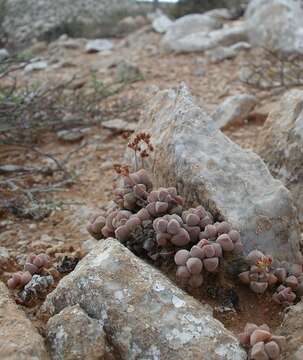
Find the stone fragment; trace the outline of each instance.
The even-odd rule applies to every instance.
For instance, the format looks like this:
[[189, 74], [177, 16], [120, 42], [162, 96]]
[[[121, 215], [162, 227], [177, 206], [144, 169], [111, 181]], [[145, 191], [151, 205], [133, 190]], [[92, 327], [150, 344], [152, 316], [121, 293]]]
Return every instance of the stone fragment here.
[[105, 359], [110, 349], [106, 342], [106, 336], [101, 323], [97, 320], [90, 317], [83, 311], [79, 305], [76, 305], [67, 307], [48, 321], [46, 331], [47, 335], [47, 339], [53, 360], [76, 360], [74, 359], [96, 360]]
[[0, 61], [6, 60], [9, 56], [9, 52], [4, 48], [1, 48], [0, 51]]
[[224, 100], [215, 110], [211, 116], [215, 122], [217, 126], [221, 129], [228, 125], [230, 125], [243, 122], [249, 114], [253, 109], [257, 103], [257, 99], [254, 95], [246, 94], [236, 94], [238, 95], [231, 96]]
[[27, 360], [31, 359], [50, 360], [45, 347], [43, 339], [31, 322], [26, 316], [24, 312], [19, 308], [11, 298], [8, 290], [4, 284], [0, 280], [0, 355], [1, 359], [6, 360]]
[[55, 290], [48, 296], [43, 306], [43, 310], [53, 315], [70, 306], [78, 304], [89, 317], [97, 320], [102, 324], [111, 345], [122, 360], [158, 358], [170, 360], [181, 359], [198, 359], [219, 360], [229, 359], [238, 360], [246, 360], [246, 354], [232, 334], [217, 320], [213, 318], [209, 308], [197, 301], [177, 287], [160, 272], [132, 254], [129, 250], [114, 239], [107, 239], [100, 242], [85, 258], [80, 261], [74, 271], [62, 279]]
[[41, 60], [40, 61], [36, 61], [28, 64], [28, 65], [25, 66], [24, 71], [25, 73], [29, 73], [34, 71], [38, 71], [47, 69], [48, 65], [49, 64], [45, 61]]
[[85, 47], [85, 52], [88, 53], [94, 53], [111, 50], [113, 48], [113, 44], [112, 41], [105, 39], [94, 39], [96, 40], [92, 40], [88, 41]]
[[250, 251], [257, 248], [266, 254], [270, 254], [276, 259], [296, 263], [302, 263], [302, 255], [300, 251], [300, 241], [299, 226], [295, 208], [290, 194], [280, 181], [274, 179], [259, 156], [248, 150], [244, 150], [229, 139], [216, 127], [214, 122], [205, 112], [195, 104], [186, 86], [182, 84], [179, 88], [163, 91], [154, 96], [142, 117], [137, 130], [150, 133], [155, 150], [148, 161], [150, 168], [153, 172], [155, 186], [176, 187], [178, 191], [186, 200], [186, 205], [202, 204], [214, 215], [225, 219], [235, 228], [239, 229], [246, 254]]
[[173, 23], [173, 21], [168, 17], [164, 14], [162, 14], [154, 19], [152, 23], [153, 30], [159, 33], [165, 33]]
[[113, 119], [105, 121], [102, 122], [102, 126], [107, 129], [117, 132], [132, 131], [132, 132], [135, 131], [137, 124], [126, 121], [122, 119], [120, 119], [116, 118], [118, 119]]

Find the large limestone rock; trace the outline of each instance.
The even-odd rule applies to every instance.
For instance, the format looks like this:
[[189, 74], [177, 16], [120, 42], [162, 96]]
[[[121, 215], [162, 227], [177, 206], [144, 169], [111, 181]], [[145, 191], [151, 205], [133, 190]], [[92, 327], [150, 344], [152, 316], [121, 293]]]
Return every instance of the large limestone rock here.
[[299, 220], [303, 224], [303, 90], [291, 90], [285, 94], [281, 100], [278, 108], [273, 110], [269, 115], [264, 125], [263, 130], [260, 134], [258, 141], [259, 146], [258, 151], [261, 156], [265, 161], [273, 175], [281, 180], [290, 190], [299, 212]]
[[8, 290], [4, 284], [0, 280], [0, 356], [1, 360], [27, 360], [31, 359], [48, 360], [49, 358], [45, 348], [43, 339], [32, 324], [25, 314], [15, 303], [11, 298]]
[[188, 25], [188, 31], [181, 36], [175, 37], [171, 35], [173, 31], [174, 25], [172, 25], [169, 29], [165, 35], [162, 40], [162, 45], [164, 49], [177, 52], [200, 52], [220, 46], [229, 46], [239, 42], [246, 41], [247, 39], [247, 34], [245, 25], [240, 25], [233, 27], [228, 27], [211, 31], [190, 32], [190, 28]]
[[81, 308], [78, 304], [71, 307], [67, 307], [48, 321], [46, 330], [47, 334], [47, 339], [50, 347], [53, 360], [83, 360], [97, 360], [110, 359], [110, 349], [106, 341], [106, 335], [103, 329], [103, 327], [98, 320], [90, 318]]
[[215, 216], [224, 217], [240, 230], [246, 252], [256, 248], [268, 254], [272, 254], [276, 259], [302, 263], [302, 255], [299, 249], [299, 229], [297, 215], [289, 192], [280, 181], [274, 179], [260, 157], [251, 151], [242, 149], [223, 134], [204, 110], [196, 106], [185, 85], [178, 88], [160, 92], [154, 97], [142, 118], [139, 124], [139, 129], [151, 133], [155, 150], [150, 160], [156, 186], [175, 186], [187, 201], [188, 205], [204, 204]]
[[281, 360], [303, 360], [303, 298], [299, 303], [294, 306], [291, 306], [286, 314], [284, 319], [277, 333], [279, 335], [286, 336], [286, 349], [283, 351]]
[[301, 7], [300, 1], [292, 0], [252, 0], [249, 4], [245, 15], [248, 28], [248, 33], [250, 41], [253, 45], [266, 47], [284, 53], [303, 53], [303, 39], [302, 35], [303, 31], [303, 25], [302, 21], [303, 15], [303, 10]]
[[126, 248], [115, 239], [107, 239], [99, 243], [77, 266], [73, 272], [60, 281], [56, 289], [48, 296], [44, 305], [44, 310], [52, 314], [56, 314], [66, 307], [79, 304], [89, 317], [96, 319], [103, 325], [108, 339], [120, 359], [131, 360], [156, 359], [175, 360], [184, 359], [191, 360], [196, 359], [219, 360], [246, 360], [246, 355], [236, 339], [219, 321], [214, 319], [208, 306], [200, 303], [173, 284], [163, 274], [135, 256]]
[[12, 44], [21, 45], [29, 43], [32, 39], [37, 38], [52, 39], [57, 37], [63, 33], [67, 33], [72, 36], [98, 37], [115, 35], [118, 23], [124, 15], [134, 15], [140, 12], [148, 11], [150, 7], [131, 0], [51, 0], [5, 0], [5, 13], [0, 15], [3, 19], [2, 26], [6, 33], [9, 41]]

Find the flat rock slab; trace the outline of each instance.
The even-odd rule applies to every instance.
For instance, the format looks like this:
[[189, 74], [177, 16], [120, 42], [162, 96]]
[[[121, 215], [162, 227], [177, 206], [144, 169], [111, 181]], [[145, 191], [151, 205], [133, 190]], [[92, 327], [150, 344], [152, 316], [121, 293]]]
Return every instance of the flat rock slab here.
[[43, 310], [53, 315], [67, 307], [77, 304], [91, 317], [98, 320], [104, 327], [107, 337], [115, 352], [119, 354], [119, 358], [127, 360], [153, 359], [158, 360], [192, 359], [223, 360], [246, 360], [246, 354], [239, 344], [236, 338], [217, 320], [213, 318], [212, 313], [209, 307], [200, 303], [177, 287], [163, 274], [137, 257], [115, 239], [107, 239], [99, 243], [77, 266], [74, 271], [60, 281], [59, 286], [47, 297]]
[[45, 342], [31, 322], [26, 316], [24, 312], [19, 308], [11, 298], [7, 288], [0, 280], [0, 356], [1, 360], [45, 360], [49, 359], [44, 343]]
[[154, 182], [156, 186], [176, 186], [179, 192], [183, 195], [190, 206], [201, 204], [210, 210], [215, 217], [222, 217], [231, 222], [234, 227], [239, 229], [246, 253], [256, 248], [272, 256], [276, 259], [297, 263], [302, 263], [302, 256], [299, 246], [299, 225], [296, 210], [289, 192], [280, 181], [274, 179], [260, 157], [251, 151], [243, 149], [223, 134], [204, 110], [196, 106], [186, 86], [182, 85], [178, 88], [160, 92], [154, 97], [142, 117], [139, 124], [139, 130], [150, 133], [155, 150], [149, 161], [154, 175]]

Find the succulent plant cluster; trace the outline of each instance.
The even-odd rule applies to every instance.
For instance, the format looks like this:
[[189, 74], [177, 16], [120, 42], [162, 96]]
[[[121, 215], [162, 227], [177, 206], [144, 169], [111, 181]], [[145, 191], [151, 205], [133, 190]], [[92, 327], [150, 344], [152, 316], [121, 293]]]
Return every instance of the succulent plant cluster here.
[[91, 235], [98, 239], [114, 236], [138, 255], [142, 255], [141, 250], [145, 251], [151, 259], [156, 259], [155, 254], [162, 249], [170, 250], [175, 257], [175, 262], [177, 266], [177, 277], [194, 288], [201, 285], [203, 281], [203, 269], [207, 272], [218, 272], [220, 262], [226, 252], [242, 252], [242, 246], [239, 232], [233, 229], [227, 221], [216, 222], [211, 214], [202, 206], [184, 210], [184, 200], [177, 192], [176, 188], [172, 187], [153, 190], [153, 186], [146, 170], [142, 169], [133, 173], [129, 173], [128, 168], [119, 166], [118, 173], [123, 177], [121, 185], [115, 191], [115, 202], [117, 206], [109, 211], [105, 216], [98, 214], [92, 219], [87, 228]]
[[260, 250], [253, 250], [248, 255], [246, 260], [250, 266], [249, 270], [239, 274], [239, 278], [241, 282], [249, 286], [252, 291], [258, 294], [262, 294], [269, 288], [279, 285], [276, 290], [273, 296], [274, 301], [285, 306], [290, 305], [296, 300], [297, 296], [302, 296], [303, 280], [303, 274], [292, 274], [282, 267], [275, 268], [273, 265], [273, 259], [269, 256], [265, 256]]
[[43, 268], [46, 268], [49, 264], [49, 259], [47, 255], [42, 253], [42, 254], [37, 255], [33, 254], [29, 255], [25, 264], [24, 267], [23, 271], [16, 272], [7, 282], [8, 287], [11, 289], [22, 288], [31, 281], [33, 275], [35, 274], [39, 274], [42, 272]]
[[239, 335], [240, 341], [241, 344], [249, 349], [249, 359], [254, 360], [278, 360], [286, 344], [286, 338], [282, 336], [277, 336], [272, 334], [269, 327], [265, 324], [258, 326], [252, 323], [247, 323], [244, 329], [244, 332]]

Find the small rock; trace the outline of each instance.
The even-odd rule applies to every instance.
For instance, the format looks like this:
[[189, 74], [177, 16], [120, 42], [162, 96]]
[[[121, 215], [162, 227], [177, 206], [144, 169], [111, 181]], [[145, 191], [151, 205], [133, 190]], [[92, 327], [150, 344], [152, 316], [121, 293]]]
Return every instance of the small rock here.
[[107, 129], [117, 132], [130, 131], [134, 131], [136, 128], [137, 124], [135, 123], [130, 123], [122, 119], [111, 119], [113, 120], [104, 121], [102, 122], [102, 126]]
[[106, 336], [103, 330], [103, 326], [99, 321], [88, 316], [85, 312], [79, 305], [67, 307], [48, 321], [46, 330], [47, 334], [47, 341], [50, 347], [53, 360], [73, 360], [77, 359], [96, 360], [105, 359], [105, 356], [109, 349], [109, 347], [106, 343]]
[[88, 53], [93, 53], [105, 51], [110, 50], [113, 48], [113, 43], [110, 41], [106, 39], [94, 39], [96, 40], [92, 40], [88, 41], [85, 47], [85, 52]]
[[0, 50], [0, 61], [2, 61], [8, 58], [9, 56], [9, 55], [8, 51], [4, 48], [3, 48], [1, 49]]
[[115, 79], [117, 82], [130, 83], [135, 82], [140, 80], [144, 77], [143, 76], [138, 66], [136, 66], [136, 65], [123, 60], [123, 61], [119, 62], [116, 69]]
[[57, 132], [57, 138], [62, 141], [65, 142], [77, 142], [83, 139], [84, 135], [82, 131], [78, 129], [74, 129], [72, 130], [62, 130]]
[[31, 359], [50, 360], [46, 350], [42, 336], [38, 332], [31, 321], [26, 316], [24, 312], [15, 303], [11, 298], [8, 290], [4, 284], [0, 281], [0, 319], [1, 324], [0, 329], [0, 349], [1, 359], [10, 360], [27, 360]]
[[223, 101], [211, 115], [217, 127], [221, 129], [228, 125], [230, 125], [244, 121], [253, 109], [257, 103], [257, 100], [255, 96], [248, 94], [240, 94], [229, 97]]
[[164, 14], [162, 14], [154, 19], [152, 23], [153, 30], [159, 33], [165, 33], [168, 29], [173, 23], [174, 22], [170, 19]]
[[42, 61], [37, 61], [26, 65], [24, 69], [25, 73], [28, 73], [33, 71], [37, 71], [44, 70], [48, 67], [48, 63], [45, 61], [40, 60]]
[[6, 266], [8, 264], [10, 257], [9, 251], [4, 247], [0, 247], [0, 268]]

